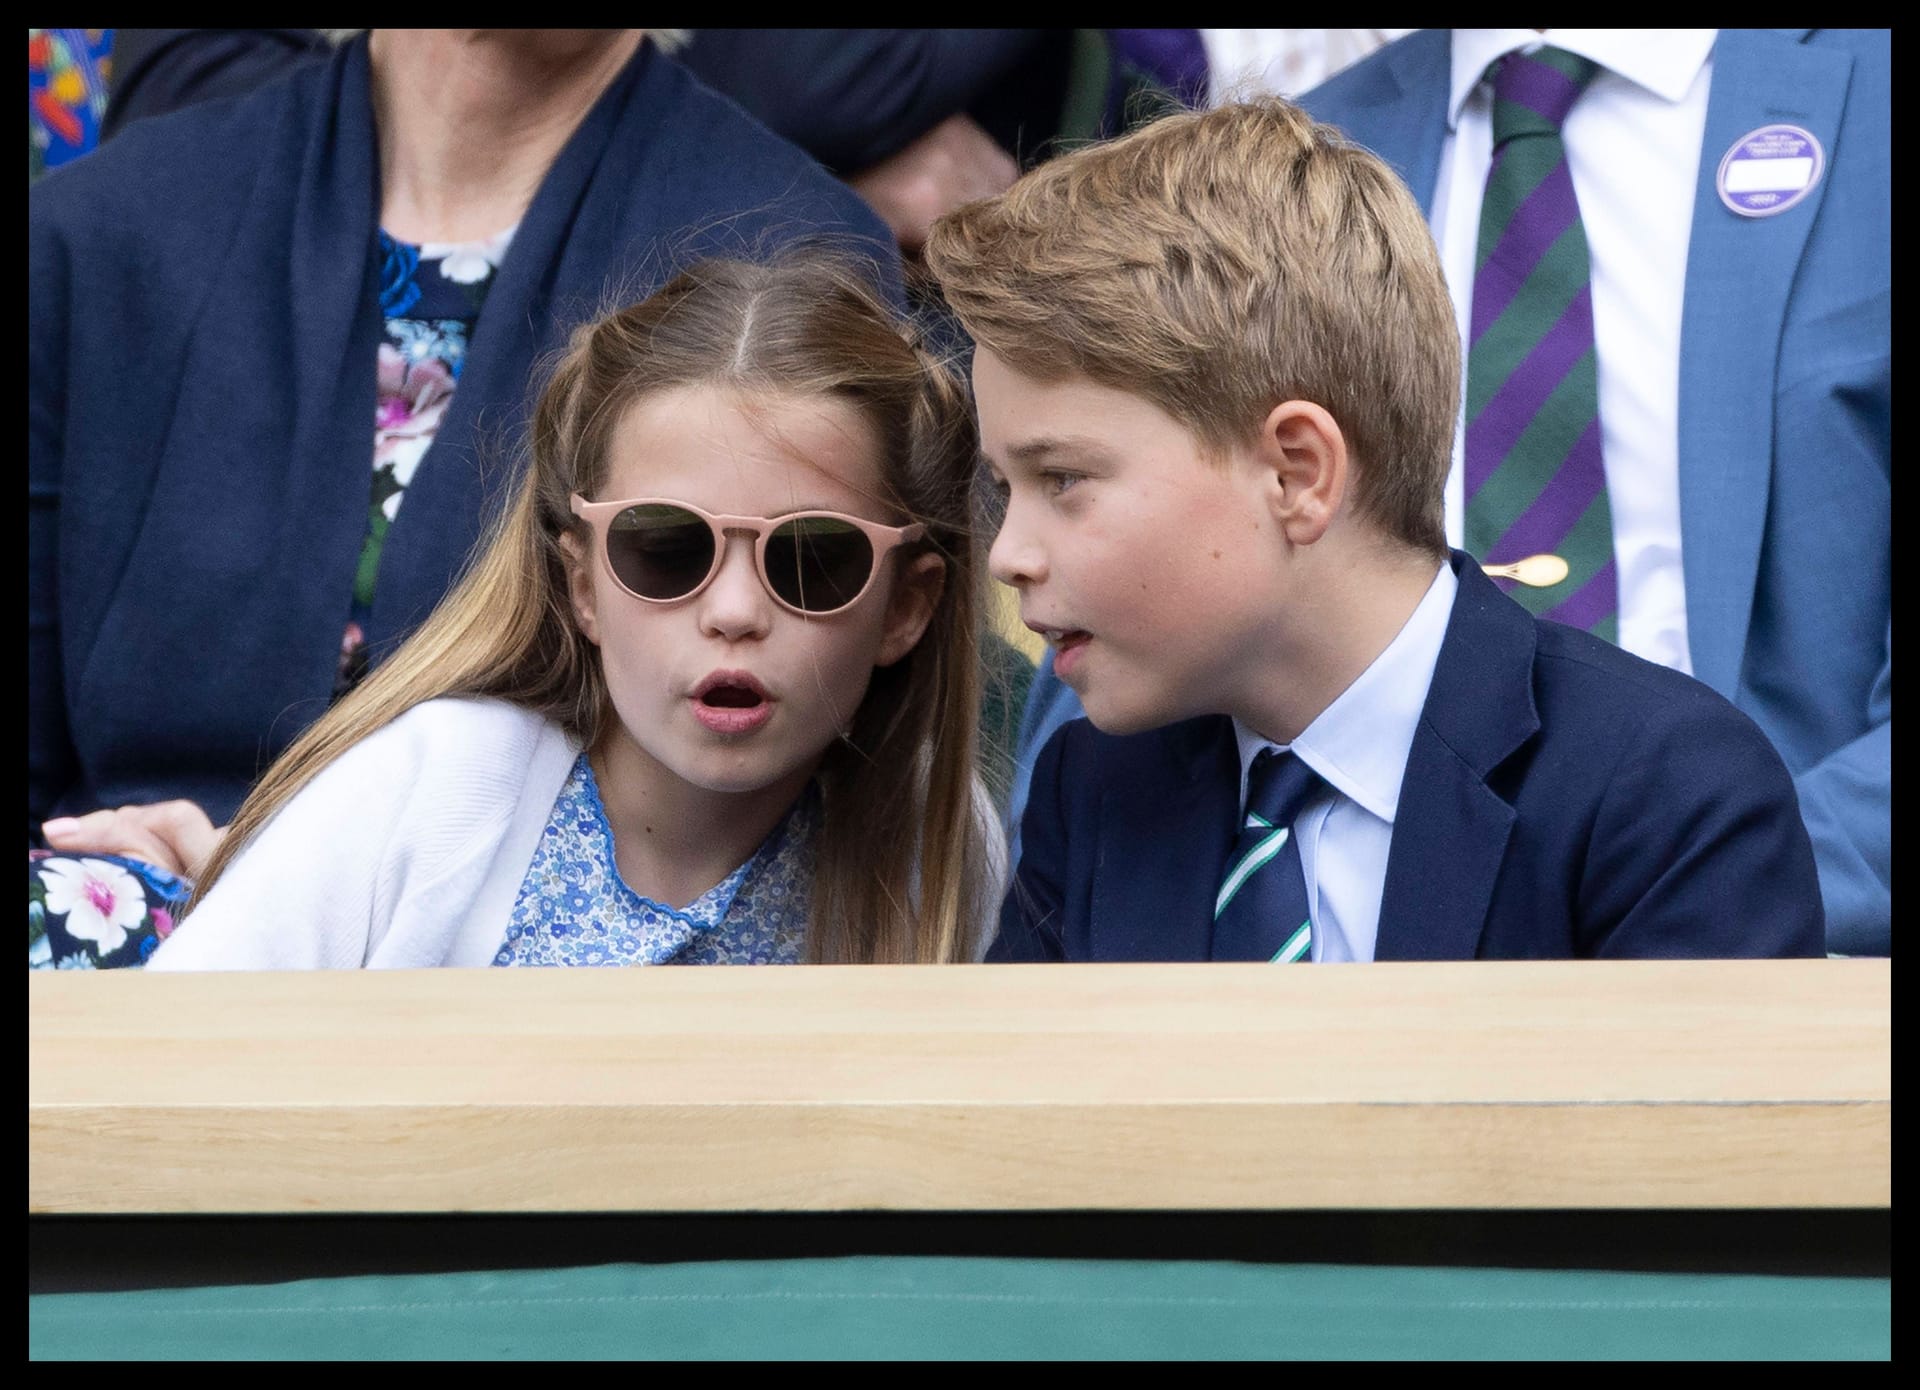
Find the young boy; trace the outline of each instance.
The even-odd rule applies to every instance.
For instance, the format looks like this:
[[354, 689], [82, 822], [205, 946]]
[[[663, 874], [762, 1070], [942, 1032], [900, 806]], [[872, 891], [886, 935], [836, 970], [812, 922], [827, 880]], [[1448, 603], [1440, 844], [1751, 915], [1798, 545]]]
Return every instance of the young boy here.
[[1413, 198], [1380, 160], [1275, 99], [1178, 116], [1044, 164], [1001, 197], [970, 205], [935, 224], [926, 260], [977, 346], [973, 370], [985, 458], [1007, 506], [990, 558], [1090, 717], [1063, 726], [1038, 755], [1022, 824], [1022, 859], [989, 960], [1345, 960], [1818, 955], [1824, 932], [1812, 853], [1784, 764], [1755, 725], [1712, 690], [1580, 631], [1534, 618], [1443, 537], [1443, 508], [1460, 376], [1457, 328], [1434, 246]]

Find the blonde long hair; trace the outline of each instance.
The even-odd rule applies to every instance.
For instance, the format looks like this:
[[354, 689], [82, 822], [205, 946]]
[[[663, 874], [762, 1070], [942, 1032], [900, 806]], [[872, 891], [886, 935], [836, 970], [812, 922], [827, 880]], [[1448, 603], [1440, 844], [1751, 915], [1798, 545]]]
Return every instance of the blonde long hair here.
[[943, 962], [973, 958], [998, 891], [997, 826], [975, 764], [981, 689], [978, 629], [985, 603], [970, 507], [978, 440], [963, 379], [921, 348], [857, 271], [818, 254], [766, 264], [708, 260], [680, 274], [645, 300], [576, 329], [533, 413], [524, 478], [462, 578], [412, 637], [293, 744], [252, 789], [198, 883], [195, 904], [273, 814], [343, 752], [418, 704], [448, 695], [492, 696], [545, 716], [590, 748], [612, 715], [598, 650], [580, 633], [569, 600], [562, 535], [589, 542], [587, 526], [571, 514], [570, 495], [598, 496], [613, 428], [635, 402], [651, 393], [695, 384], [828, 397], [848, 403], [870, 422], [883, 445], [883, 501], [929, 529], [919, 547], [944, 557], [947, 582], [926, 633], [906, 659], [876, 671], [846, 738], [830, 745], [817, 772], [821, 804], [807, 956], [817, 962]]

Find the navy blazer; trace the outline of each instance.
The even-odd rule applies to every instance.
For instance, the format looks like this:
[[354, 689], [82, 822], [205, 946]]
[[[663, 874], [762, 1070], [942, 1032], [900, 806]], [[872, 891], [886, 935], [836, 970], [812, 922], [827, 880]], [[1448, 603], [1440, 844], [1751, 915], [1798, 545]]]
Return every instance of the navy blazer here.
[[[254, 778], [328, 703], [368, 516], [379, 338], [378, 162], [365, 36], [321, 63], [305, 65], [251, 94], [136, 123], [99, 151], [42, 179], [29, 193], [29, 836], [46, 816], [183, 796], [224, 822]], [[896, 304], [904, 304], [894, 240], [866, 204], [816, 164], [644, 43], [564, 145], [525, 214], [476, 326], [459, 386], [386, 541], [367, 641], [386, 654], [444, 595], [492, 511], [511, 491], [537, 363], [614, 297], [637, 299], [702, 254], [761, 255], [797, 240], [832, 236], [868, 255]]]
[[[1824, 922], [1811, 846], [1783, 760], [1754, 722], [1701, 682], [1637, 658], [1587, 633], [1535, 618], [1497, 588], [1463, 552], [1453, 552], [1459, 588], [1406, 767], [1384, 882], [1375, 959], [1406, 960], [1816, 956], [1824, 953]], [[1231, 719], [1213, 715], [1126, 737], [1101, 734], [1084, 717], [1062, 726], [1039, 753], [1022, 826], [1023, 854], [988, 961], [1209, 960], [1214, 902], [1239, 820], [1239, 762]]]

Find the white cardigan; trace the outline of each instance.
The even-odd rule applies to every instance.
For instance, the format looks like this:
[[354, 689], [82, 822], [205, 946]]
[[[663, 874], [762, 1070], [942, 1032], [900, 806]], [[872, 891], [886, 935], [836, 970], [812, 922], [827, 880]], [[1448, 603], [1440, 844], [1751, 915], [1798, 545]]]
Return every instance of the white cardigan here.
[[149, 970], [388, 968], [491, 965], [538, 841], [580, 749], [561, 728], [537, 715], [495, 699], [443, 698], [419, 705], [351, 748], [287, 802], [228, 868], [211, 894], [148, 959]]

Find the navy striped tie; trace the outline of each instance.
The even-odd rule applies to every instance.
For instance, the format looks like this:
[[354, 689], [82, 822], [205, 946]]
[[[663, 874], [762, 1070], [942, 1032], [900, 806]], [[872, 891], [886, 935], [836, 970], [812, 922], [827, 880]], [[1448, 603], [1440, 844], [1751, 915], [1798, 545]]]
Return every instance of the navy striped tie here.
[[1320, 776], [1292, 753], [1269, 748], [1256, 755], [1249, 772], [1247, 811], [1216, 900], [1211, 959], [1290, 963], [1311, 960], [1311, 919], [1302, 863], [1292, 827], [1304, 804], [1325, 785]]

